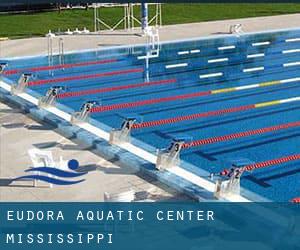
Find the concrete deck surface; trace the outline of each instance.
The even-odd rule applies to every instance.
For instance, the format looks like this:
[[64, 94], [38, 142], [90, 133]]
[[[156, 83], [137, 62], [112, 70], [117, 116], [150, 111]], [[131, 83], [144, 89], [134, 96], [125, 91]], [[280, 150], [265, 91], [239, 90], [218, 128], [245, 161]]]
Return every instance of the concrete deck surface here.
[[[136, 193], [136, 201], [147, 199], [157, 201], [187, 200], [188, 198], [181, 194], [177, 193], [149, 178], [143, 179], [130, 169], [122, 168], [118, 166], [118, 162], [111, 162], [107, 161], [80, 145], [61, 136], [52, 129], [54, 128], [46, 124], [40, 124], [23, 114], [21, 110], [6, 105], [0, 102], [0, 201], [103, 201], [104, 192], [115, 194], [132, 190]], [[10, 183], [10, 179], [15, 177], [25, 175], [24, 170], [32, 165], [27, 150], [34, 147], [46, 150], [52, 150], [55, 160], [59, 161], [59, 156], [62, 156], [64, 160], [77, 159], [80, 164], [80, 170], [89, 172], [85, 177], [86, 181], [72, 186], [55, 186], [51, 188], [40, 182], [37, 187], [33, 187], [33, 181], [22, 181]]]

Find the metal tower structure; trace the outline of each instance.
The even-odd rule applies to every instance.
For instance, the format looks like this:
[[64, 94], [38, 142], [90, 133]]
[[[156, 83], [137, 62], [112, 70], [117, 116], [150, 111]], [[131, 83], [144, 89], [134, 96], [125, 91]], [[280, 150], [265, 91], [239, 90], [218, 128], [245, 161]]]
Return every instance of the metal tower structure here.
[[[148, 25], [152, 25], [158, 27], [162, 27], [162, 8], [160, 3], [155, 3], [151, 4], [145, 3], [140, 4], [140, 3], [113, 4], [102, 3], [93, 3], [94, 13], [94, 32], [98, 32], [102, 30], [114, 30], [119, 28], [123, 28], [125, 30], [135, 29], [140, 27], [144, 31]], [[101, 15], [101, 11], [105, 8], [112, 8], [114, 7], [123, 7], [123, 15], [115, 24], [111, 25], [107, 23]], [[153, 16], [149, 16], [148, 11], [148, 5], [155, 5], [155, 13]], [[134, 6], [141, 6], [141, 15], [139, 16], [135, 15], [134, 10]]]

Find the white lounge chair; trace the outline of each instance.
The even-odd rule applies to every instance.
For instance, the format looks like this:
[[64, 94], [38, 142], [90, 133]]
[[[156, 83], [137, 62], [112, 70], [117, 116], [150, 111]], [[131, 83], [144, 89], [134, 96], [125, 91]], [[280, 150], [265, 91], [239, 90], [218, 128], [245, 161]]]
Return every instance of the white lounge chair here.
[[56, 37], [55, 36], [55, 34], [51, 32], [51, 30], [49, 30], [49, 32], [44, 36], [50, 38]]
[[130, 202], [134, 201], [135, 197], [135, 192], [132, 190], [121, 193], [115, 194], [110, 194], [106, 192], [104, 194], [104, 201], [109, 202]]
[[[55, 163], [53, 159], [52, 152], [50, 151], [44, 151], [34, 148], [28, 150], [28, 153], [32, 162], [34, 168], [41, 167], [55, 167]], [[36, 188], [37, 184], [37, 180], [33, 180], [33, 184]], [[38, 175], [41, 174], [38, 172], [34, 172]], [[53, 186], [51, 183], [50, 185], [51, 189]], [[50, 176], [49, 174], [48, 176]]]
[[235, 34], [239, 35], [243, 33], [242, 25], [240, 24], [233, 24], [235, 25], [231, 25], [230, 28], [229, 32], [232, 34]]
[[[32, 162], [34, 168], [39, 167], [50, 167], [62, 169], [66, 170], [68, 169], [66, 160], [65, 162], [62, 157], [60, 157], [60, 161], [57, 163], [54, 161], [53, 156], [51, 151], [46, 151], [35, 148], [33, 148], [28, 150], [28, 153]], [[37, 186], [37, 180], [34, 180], [33, 183], [34, 186]], [[36, 174], [38, 175], [40, 174], [37, 170]], [[51, 189], [53, 185], [54, 184], [50, 184]], [[49, 177], [52, 175], [48, 174]]]
[[[107, 202], [124, 202], [121, 207], [120, 209], [124, 210], [124, 211], [128, 210], [128, 211], [132, 209], [130, 204], [126, 204], [125, 202], [133, 202], [135, 198], [135, 192], [132, 190], [130, 190], [125, 192], [114, 194], [110, 194], [106, 192], [104, 194], [104, 201]], [[109, 226], [113, 226], [112, 227], [113, 232], [115, 232], [124, 226], [126, 229], [130, 228], [133, 233], [134, 229], [134, 220], [121, 222], [117, 220], [115, 220], [112, 222], [106, 221], [104, 225], [105, 230], [107, 230]], [[107, 205], [110, 207], [109, 203]]]

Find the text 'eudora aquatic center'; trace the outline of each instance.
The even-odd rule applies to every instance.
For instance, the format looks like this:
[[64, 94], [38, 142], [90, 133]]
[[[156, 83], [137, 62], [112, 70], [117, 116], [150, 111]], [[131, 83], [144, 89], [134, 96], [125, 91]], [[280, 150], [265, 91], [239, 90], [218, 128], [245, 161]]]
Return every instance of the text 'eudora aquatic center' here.
[[[139, 221], [143, 221], [145, 212], [142, 210], [135, 211], [129, 210], [92, 210], [86, 211], [78, 210], [74, 215], [74, 220], [79, 222], [82, 221], [88, 222], [89, 221], [123, 221], [125, 220], [130, 221], [134, 220]], [[214, 211], [210, 210], [158, 210], [152, 215], [151, 219], [155, 219], [158, 221], [215, 221], [215, 216]], [[12, 211], [7, 211], [7, 221], [64, 221], [66, 216], [62, 210], [54, 211], [50, 210], [44, 211], [33, 211], [29, 210], [25, 211], [21, 210], [16, 211], [10, 210]], [[70, 216], [68, 213], [68, 217]]]

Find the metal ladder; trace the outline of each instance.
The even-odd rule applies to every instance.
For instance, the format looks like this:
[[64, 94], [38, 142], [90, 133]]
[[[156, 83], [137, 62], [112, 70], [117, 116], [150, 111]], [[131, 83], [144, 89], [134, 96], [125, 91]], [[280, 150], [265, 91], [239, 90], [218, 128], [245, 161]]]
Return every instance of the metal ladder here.
[[[47, 43], [47, 47], [48, 61], [48, 65], [49, 67], [53, 66], [53, 38], [52, 36], [48, 36]], [[53, 73], [53, 71], [49, 69], [49, 75], [52, 75]]]
[[[64, 65], [65, 61], [64, 63], [64, 42], [63, 38], [59, 38], [58, 46], [59, 50], [59, 63], [60, 65]], [[64, 68], [63, 69], [64, 71]]]
[[149, 81], [150, 79], [150, 70], [149, 65], [151, 57], [152, 58], [159, 57], [160, 47], [160, 41], [158, 29], [154, 29], [153, 31], [152, 27], [148, 27], [148, 28], [145, 33], [145, 34], [147, 37], [147, 48], [145, 60], [145, 77], [144, 75], [145, 81]]
[[[48, 66], [51, 67], [54, 65], [53, 45], [53, 38], [52, 36], [48, 36], [47, 43], [47, 52], [48, 62]], [[59, 38], [58, 43], [58, 56], [60, 66], [65, 64], [64, 53], [64, 42], [63, 38]], [[53, 71], [50, 67], [49, 71], [49, 75], [53, 75]]]

